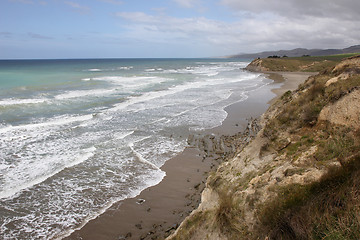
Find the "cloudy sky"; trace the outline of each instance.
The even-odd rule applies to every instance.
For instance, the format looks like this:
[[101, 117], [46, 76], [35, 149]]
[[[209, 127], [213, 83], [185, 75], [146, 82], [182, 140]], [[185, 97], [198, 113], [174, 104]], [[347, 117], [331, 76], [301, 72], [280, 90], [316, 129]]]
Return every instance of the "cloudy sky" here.
[[312, 48], [343, 48], [360, 43], [360, 0], [205, 0], [0, 0], [0, 59], [35, 58], [100, 58], [177, 57], [206, 57], [221, 56], [239, 53], [248, 53], [268, 50], [291, 49], [299, 47]]

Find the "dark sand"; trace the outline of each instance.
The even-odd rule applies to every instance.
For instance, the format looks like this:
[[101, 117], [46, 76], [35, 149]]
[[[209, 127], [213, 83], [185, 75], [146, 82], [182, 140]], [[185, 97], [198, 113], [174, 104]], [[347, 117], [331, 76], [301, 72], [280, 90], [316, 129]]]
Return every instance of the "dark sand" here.
[[[166, 162], [161, 168], [167, 175], [161, 183], [145, 190], [137, 197], [125, 200], [115, 204], [103, 214], [88, 223], [82, 228], [76, 231], [65, 239], [105, 240], [108, 239], [163, 239], [172, 233], [181, 222], [192, 210], [196, 208], [200, 202], [200, 197], [209, 171], [214, 170], [219, 163], [213, 158], [205, 158], [203, 152], [195, 148], [188, 147], [180, 154]], [[302, 75], [285, 75], [283, 79], [278, 75], [268, 76], [274, 78], [274, 82], [251, 93], [248, 99], [242, 102], [236, 103], [226, 108], [228, 115], [222, 125], [213, 129], [207, 130], [206, 133], [210, 133], [224, 135], [233, 135], [245, 129], [247, 123], [247, 119], [259, 117], [269, 106], [268, 102], [275, 97], [275, 93], [278, 96], [290, 89], [293, 90], [302, 82], [306, 79]], [[279, 87], [281, 90], [274, 90]]]

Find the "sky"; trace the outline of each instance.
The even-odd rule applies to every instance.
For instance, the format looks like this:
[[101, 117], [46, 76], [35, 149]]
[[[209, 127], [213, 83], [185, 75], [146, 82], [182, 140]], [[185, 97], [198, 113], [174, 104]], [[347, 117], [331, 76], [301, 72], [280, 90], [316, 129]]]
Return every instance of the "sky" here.
[[84, 58], [173, 58], [214, 57], [271, 50], [301, 48], [343, 48], [360, 44], [360, 0], [213, 0], [0, 0], [0, 59]]

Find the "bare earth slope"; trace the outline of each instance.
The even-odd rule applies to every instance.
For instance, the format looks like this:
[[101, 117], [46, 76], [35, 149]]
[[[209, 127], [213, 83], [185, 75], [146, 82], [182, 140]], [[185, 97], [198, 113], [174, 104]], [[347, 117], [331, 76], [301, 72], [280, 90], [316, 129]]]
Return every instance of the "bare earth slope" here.
[[199, 208], [192, 213], [168, 239], [357, 239], [360, 234], [360, 181], [358, 177], [360, 173], [360, 97], [360, 55], [347, 59], [336, 65], [324, 70], [320, 74], [310, 77], [294, 91], [288, 91], [270, 107], [260, 120], [262, 128], [248, 145], [238, 150], [236, 156], [225, 160], [213, 174], [208, 178]]

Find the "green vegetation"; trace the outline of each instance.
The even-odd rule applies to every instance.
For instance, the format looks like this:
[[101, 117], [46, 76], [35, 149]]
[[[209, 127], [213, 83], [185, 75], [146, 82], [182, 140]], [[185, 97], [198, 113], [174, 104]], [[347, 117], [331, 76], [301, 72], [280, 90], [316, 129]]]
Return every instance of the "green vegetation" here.
[[270, 71], [292, 71], [315, 72], [320, 72], [327, 68], [334, 67], [338, 63], [345, 58], [351, 57], [352, 56], [359, 55], [359, 53], [353, 53], [349, 54], [344, 54], [325, 56], [311, 56], [297, 57], [275, 58], [268, 58], [262, 59], [262, 66], [266, 68]]

